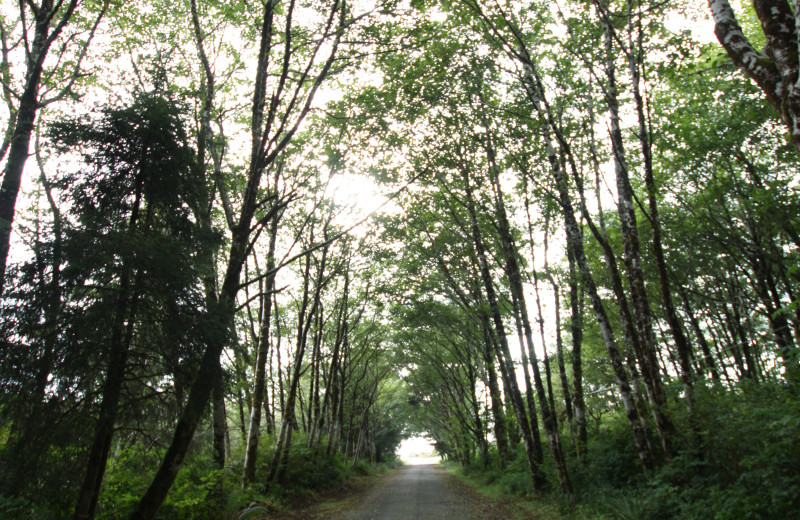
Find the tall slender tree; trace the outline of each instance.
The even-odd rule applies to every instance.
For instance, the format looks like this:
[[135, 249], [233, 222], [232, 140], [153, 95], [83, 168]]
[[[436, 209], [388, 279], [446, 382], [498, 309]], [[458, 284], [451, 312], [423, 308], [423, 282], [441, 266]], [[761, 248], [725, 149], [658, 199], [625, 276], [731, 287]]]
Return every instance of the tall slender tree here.
[[[85, 6], [80, 6], [80, 0], [61, 1], [43, 0], [39, 2], [19, 2], [18, 19], [16, 25], [6, 27], [4, 19], [0, 33], [2, 44], [2, 77], [4, 96], [9, 112], [0, 153], [0, 160], [6, 159], [0, 191], [0, 294], [3, 289], [17, 198], [19, 193], [23, 173], [30, 151], [30, 143], [37, 113], [43, 107], [69, 96], [81, 78], [83, 61], [97, 29], [111, 4], [108, 0]], [[60, 41], [66, 48], [82, 30], [87, 33], [75, 50], [71, 67], [57, 66], [51, 69], [46, 67], [45, 62], [53, 45]], [[15, 80], [10, 50], [21, 45], [24, 52], [25, 71], [22, 78]], [[87, 18], [92, 21], [89, 27], [77, 27], [77, 33], [63, 35], [66, 27], [74, 23], [79, 6], [88, 12], [97, 13]], [[42, 97], [41, 87], [43, 79], [46, 83], [55, 82], [56, 90], [48, 88]], [[21, 34], [15, 34], [16, 27], [20, 28]]]

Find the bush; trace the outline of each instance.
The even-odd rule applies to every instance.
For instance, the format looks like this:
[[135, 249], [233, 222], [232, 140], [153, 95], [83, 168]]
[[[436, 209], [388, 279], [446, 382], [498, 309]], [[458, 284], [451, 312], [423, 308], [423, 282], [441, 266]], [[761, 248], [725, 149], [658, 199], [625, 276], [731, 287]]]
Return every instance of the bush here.
[[306, 447], [304, 440], [300, 440], [292, 445], [289, 455], [286, 477], [283, 485], [288, 492], [299, 492], [327, 488], [336, 488], [343, 487], [350, 474], [338, 452], [328, 455], [324, 452]]
[[11, 520], [27, 518], [31, 518], [31, 513], [33, 508], [31, 503], [27, 499], [20, 497], [9, 497], [0, 495], [0, 518]]
[[[696, 415], [702, 441], [699, 452], [691, 449], [681, 452], [668, 464], [661, 466], [648, 482], [615, 483], [613, 493], [603, 496], [597, 493], [595, 502], [600, 508], [612, 512], [616, 518], [625, 518], [635, 513], [650, 519], [717, 520], [793, 518], [800, 514], [800, 422], [800, 405], [792, 390], [781, 385], [764, 383], [759, 385], [744, 385], [732, 391], [698, 391]], [[680, 431], [688, 431], [688, 418], [679, 410], [674, 414]], [[690, 446], [690, 438], [676, 438], [676, 446]], [[616, 450], [609, 450], [607, 458], [621, 454]], [[597, 471], [596, 462], [590, 462], [590, 471]]]
[[[763, 382], [757, 385], [743, 384], [733, 389], [696, 389], [696, 416], [699, 444], [691, 434], [685, 406], [677, 400], [671, 412], [678, 433], [674, 439], [674, 446], [681, 448], [669, 463], [662, 463], [651, 475], [645, 476], [637, 458], [627, 420], [619, 413], [606, 413], [596, 435], [591, 436], [584, 461], [571, 458], [567, 461], [575, 495], [564, 496], [553, 486], [547, 491], [534, 497], [537, 503], [559, 504], [558, 509], [563, 517], [665, 520], [718, 520], [800, 518], [800, 400], [795, 389], [779, 383]], [[471, 479], [504, 495], [518, 497], [531, 494], [530, 476], [521, 450], [503, 472], [493, 464], [486, 468], [476, 463], [464, 469]], [[546, 451], [544, 468], [551, 483], [556, 483], [555, 470]]]
[[[159, 513], [159, 517], [164, 519], [211, 520], [219, 518], [223, 499], [223, 470], [216, 468], [210, 458], [193, 454], [187, 459], [181, 468]], [[162, 456], [161, 450], [146, 450], [137, 444], [120, 451], [116, 456], [109, 460], [109, 465], [99, 499], [96, 519], [101, 520], [121, 520], [128, 517], [149, 485], [154, 469], [158, 467]]]

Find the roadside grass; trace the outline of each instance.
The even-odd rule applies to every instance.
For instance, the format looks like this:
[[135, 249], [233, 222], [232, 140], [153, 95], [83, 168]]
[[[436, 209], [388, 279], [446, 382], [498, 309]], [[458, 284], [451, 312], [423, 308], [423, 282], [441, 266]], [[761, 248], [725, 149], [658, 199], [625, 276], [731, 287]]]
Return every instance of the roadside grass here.
[[529, 479], [523, 468], [519, 468], [513, 463], [503, 472], [493, 469], [464, 468], [458, 464], [445, 462], [443, 464], [449, 473], [455, 476], [462, 482], [470, 486], [478, 493], [503, 506], [512, 516], [513, 520], [608, 520], [615, 517], [607, 516], [588, 505], [575, 503], [574, 498], [552, 491], [534, 495]]

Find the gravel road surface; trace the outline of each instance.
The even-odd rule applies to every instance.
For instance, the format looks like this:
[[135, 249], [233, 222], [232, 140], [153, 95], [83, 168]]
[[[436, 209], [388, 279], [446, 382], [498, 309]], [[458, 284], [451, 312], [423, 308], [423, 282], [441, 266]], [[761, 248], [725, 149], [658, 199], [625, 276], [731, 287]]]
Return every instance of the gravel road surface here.
[[395, 474], [368, 492], [356, 509], [344, 514], [341, 520], [431, 520], [504, 519], [504, 515], [496, 516], [496, 511], [489, 511], [473, 498], [464, 494], [464, 490], [440, 467], [433, 465], [415, 465], [403, 467]]

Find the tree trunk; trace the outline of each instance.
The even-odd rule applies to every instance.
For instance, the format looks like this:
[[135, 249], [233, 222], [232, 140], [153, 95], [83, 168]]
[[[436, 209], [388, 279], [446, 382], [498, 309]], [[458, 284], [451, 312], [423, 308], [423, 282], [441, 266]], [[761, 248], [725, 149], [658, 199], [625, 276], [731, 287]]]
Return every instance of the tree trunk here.
[[509, 460], [509, 455], [508, 436], [504, 414], [503, 404], [495, 370], [495, 364], [492, 345], [490, 324], [486, 316], [482, 315], [482, 327], [484, 339], [481, 350], [487, 375], [491, 400], [491, 409], [494, 422], [494, 427], [495, 439], [498, 451], [499, 464], [501, 469], [504, 469]]
[[528, 369], [531, 363], [524, 347], [524, 342], [522, 320], [522, 312], [519, 301], [512, 291], [512, 303], [518, 338], [520, 349], [523, 372], [523, 378], [526, 392], [525, 399], [528, 409], [531, 433], [533, 441], [535, 457], [538, 465], [543, 463], [543, 451], [541, 447], [537, 411], [534, 394], [535, 394]]
[[[322, 257], [317, 267], [318, 271], [314, 285], [314, 295], [309, 294], [311, 256], [307, 256], [304, 274], [304, 288], [303, 299], [298, 317], [298, 327], [296, 351], [293, 361], [293, 369], [290, 381], [281, 430], [286, 433], [282, 442], [280, 436], [271, 465], [267, 481], [283, 481], [287, 467], [292, 435], [292, 430], [296, 425], [295, 415], [294, 411], [298, 392], [299, 381], [302, 371], [302, 365], [310, 328], [316, 317], [321, 300], [321, 295], [325, 284], [324, 273], [329, 249], [327, 245], [322, 250]], [[327, 222], [324, 234], [327, 242]], [[313, 299], [309, 310], [309, 296]]]
[[[137, 270], [131, 283], [132, 269], [128, 260], [124, 260], [121, 268], [119, 294], [113, 313], [114, 318], [109, 345], [109, 358], [105, 383], [103, 389], [100, 413], [96, 425], [85, 476], [78, 495], [73, 520], [92, 519], [94, 515], [111, 445], [118, 408], [124, 383], [127, 361], [134, 332], [142, 272]], [[143, 226], [140, 222], [140, 213], [144, 202], [140, 166], [137, 176], [134, 200], [128, 224], [128, 231], [131, 237], [136, 231], [147, 227], [147, 217]]]
[[686, 397], [686, 403], [693, 430], [696, 434], [696, 426], [694, 426], [694, 396], [693, 375], [691, 367], [691, 346], [685, 334], [674, 305], [661, 238], [661, 225], [658, 211], [657, 192], [653, 172], [650, 133], [645, 112], [645, 106], [640, 86], [640, 72], [644, 64], [644, 53], [642, 45], [641, 6], [639, 6], [637, 26], [638, 32], [638, 42], [635, 47], [629, 33], [628, 52], [633, 91], [638, 121], [638, 134], [642, 155], [649, 208], [649, 216], [653, 237], [652, 241], [653, 251], [666, 316], [679, 358], [680, 374]]
[[[271, 482], [283, 475], [284, 460], [288, 460], [288, 454], [290, 446], [292, 431], [294, 424], [296, 400], [303, 359], [306, 346], [306, 339], [307, 323], [310, 323], [313, 312], [308, 312], [309, 300], [310, 271], [311, 257], [306, 257], [303, 278], [303, 297], [298, 316], [297, 338], [294, 358], [292, 362], [292, 374], [289, 381], [285, 407], [282, 411], [282, 418], [280, 432], [268, 475], [267, 481]], [[288, 453], [285, 458], [284, 451]]]
[[499, 356], [503, 370], [504, 385], [508, 388], [518, 420], [527, 457], [534, 490], [539, 492], [547, 480], [534, 456], [533, 440], [525, 408], [517, 382], [507, 341], [504, 323], [500, 311], [477, 219], [473, 194], [468, 172], [463, 170], [464, 186], [467, 197], [467, 205], [471, 221], [471, 228], [474, 245], [479, 262], [479, 267], [495, 327], [500, 348]]
[[[264, 204], [258, 200], [263, 173], [287, 147], [310, 110], [315, 94], [330, 71], [337, 53], [344, 26], [343, 3], [337, 0], [331, 4], [324, 31], [325, 36], [315, 43], [314, 58], [325, 43], [329, 44], [323, 52], [328, 52], [316, 74], [305, 78], [304, 88], [308, 88], [306, 96], [300, 103], [296, 96], [281, 115], [277, 109], [278, 101], [287, 94], [283, 88], [291, 83], [289, 70], [293, 48], [287, 44], [284, 48], [284, 55], [277, 60], [282, 62], [278, 84], [273, 93], [271, 109], [265, 116], [270, 58], [275, 49], [272, 43], [274, 9], [277, 4], [270, 2], [265, 3], [260, 29], [260, 38], [253, 92], [251, 127], [252, 139], [246, 184], [242, 196], [242, 203], [237, 222], [230, 216], [231, 242], [227, 265], [218, 301], [207, 310], [210, 326], [217, 328], [217, 334], [211, 333], [186, 405], [176, 427], [172, 441], [152, 482], [131, 516], [131, 520], [151, 520], [163, 502], [176, 476], [210, 396], [210, 384], [227, 338], [225, 333], [234, 319], [242, 269], [249, 252], [255, 211]], [[281, 210], [285, 204], [277, 200], [263, 218], [266, 222], [273, 216], [268, 212]], [[286, 33], [290, 33], [292, 7], [284, 12], [290, 22]], [[278, 127], [278, 135], [269, 134]], [[222, 192], [224, 188], [221, 184], [216, 187]], [[278, 125], [274, 125], [277, 118], [282, 122]]]
[[567, 251], [570, 285], [570, 294], [572, 353], [573, 392], [574, 426], [576, 433], [576, 450], [578, 457], [583, 458], [586, 448], [587, 438], [586, 414], [583, 388], [582, 355], [582, 313], [578, 283], [578, 275], [576, 271], [574, 247], [568, 235], [567, 240]]
[[[336, 336], [331, 357], [331, 362], [328, 376], [325, 382], [325, 393], [321, 409], [312, 433], [309, 439], [314, 439], [313, 446], [317, 446], [321, 441], [323, 426], [323, 421], [328, 410], [332, 402], [335, 403], [335, 394], [333, 390], [335, 383], [339, 367], [340, 350], [345, 337], [349, 334], [348, 325], [348, 316], [349, 286], [350, 282], [349, 269], [346, 269], [343, 293], [340, 302], [339, 315], [337, 319], [337, 323]], [[333, 422], [335, 410], [331, 411], [331, 419], [328, 423]]]
[[[730, 306], [732, 314], [732, 324], [734, 328], [733, 335], [734, 340], [738, 335], [738, 340], [736, 343], [735, 355], [739, 356], [739, 364], [744, 372], [743, 374], [754, 381], [758, 381], [758, 371], [750, 350], [750, 340], [746, 330], [742, 323], [742, 315], [739, 309], [740, 303], [740, 297], [732, 297]], [[741, 288], [728, 288], [740, 295]]]
[[316, 325], [313, 342], [311, 366], [311, 372], [308, 409], [308, 430], [307, 447], [312, 447], [314, 443], [316, 423], [322, 419], [321, 414], [320, 392], [321, 366], [322, 362], [321, 353], [324, 325], [324, 307], [320, 304], [316, 319]]
[[624, 251], [623, 259], [628, 277], [633, 313], [640, 344], [640, 351], [637, 356], [642, 367], [642, 373], [655, 422], [662, 444], [665, 456], [669, 461], [672, 456], [671, 438], [674, 433], [674, 427], [666, 412], [666, 398], [656, 357], [656, 345], [654, 336], [651, 311], [645, 287], [640, 251], [640, 243], [634, 205], [634, 195], [630, 181], [620, 123], [613, 49], [612, 44], [612, 28], [606, 19], [605, 24], [607, 93], [606, 98], [611, 120], [610, 130], [614, 159], [618, 197], [618, 213], [620, 221]]
[[[95, 428], [94, 437], [89, 453], [85, 477], [81, 487], [73, 516], [74, 520], [90, 519], [94, 517], [95, 511], [111, 445], [120, 397], [121, 397], [128, 355], [133, 333], [134, 316], [136, 304], [130, 300], [133, 296], [124, 289], [116, 313], [116, 325], [112, 333], [109, 362], [105, 383], [103, 387], [101, 409]], [[122, 325], [126, 320], [128, 325]]]
[[215, 376], [212, 383], [214, 387], [212, 395], [212, 422], [213, 438], [212, 453], [215, 464], [220, 469], [225, 467], [226, 454], [225, 439], [227, 431], [227, 424], [225, 407], [224, 374], [223, 368], [218, 360]]
[[[266, 269], [269, 274], [266, 279], [266, 291], [261, 319], [256, 360], [256, 369], [248, 429], [243, 474], [243, 487], [255, 480], [256, 465], [260, 435], [262, 409], [264, 402], [266, 378], [266, 361], [269, 354], [269, 335], [272, 316], [272, 304], [276, 273], [272, 272], [275, 267], [275, 252], [277, 237], [278, 224], [280, 217], [277, 212], [270, 223], [268, 253]], [[277, 188], [277, 174], [275, 182]]]
[[[220, 356], [228, 336], [228, 326], [233, 320], [235, 304], [228, 296], [231, 287], [230, 283], [223, 287], [221, 301], [208, 311], [209, 340], [199, 366], [185, 406], [176, 426], [174, 435], [160, 466], [150, 485], [131, 516], [131, 520], [151, 520], [163, 502], [176, 476], [188, 449], [196, 429], [206, 412], [213, 385], [207, 383], [215, 379]], [[231, 273], [236, 275], [236, 284], [238, 287], [238, 273]]]
[[680, 291], [682, 300], [691, 325], [701, 349], [703, 353], [703, 361], [702, 365], [708, 370], [715, 384], [720, 383], [720, 377], [712, 354], [708, 343], [697, 319], [694, 313], [685, 290]]
[[800, 14], [795, 7], [794, 14], [789, 2], [777, 0], [761, 0], [752, 2], [767, 44], [763, 52], [757, 51], [744, 34], [737, 20], [728, 0], [707, 0], [715, 25], [715, 33], [720, 43], [737, 66], [758, 85], [784, 122], [790, 133], [791, 143], [800, 150], [800, 89], [798, 85], [797, 18]]
[[[550, 135], [551, 129], [564, 155], [569, 161], [581, 194], [582, 183], [568, 143], [561, 132], [546, 98], [544, 86], [534, 61], [525, 47], [521, 45], [514, 57], [521, 61], [523, 70], [522, 85], [526, 95], [540, 117], [545, 119], [546, 125], [542, 127], [541, 133], [547, 152], [551, 173], [555, 182], [569, 240], [574, 246], [575, 258], [581, 272], [584, 287], [588, 293], [596, 317], [601, 330], [613, 369], [617, 379], [626, 414], [633, 430], [635, 444], [643, 467], [647, 470], [652, 468], [652, 457], [645, 441], [645, 432], [641, 430], [626, 371], [622, 363], [612, 329], [585, 256], [579, 224], [576, 219], [568, 189], [567, 179], [553, 145]], [[588, 211], [584, 201], [581, 206], [582, 213], [587, 219], [594, 234], [598, 234], [588, 219]]]
[[557, 360], [560, 380], [564, 394], [565, 410], [568, 422], [572, 425], [573, 419], [573, 407], [565, 365], [563, 349], [563, 343], [560, 325], [560, 304], [559, 289], [557, 284], [553, 283], [553, 288], [555, 296], [554, 301], [556, 312], [556, 324], [557, 322], [556, 333]]
[[[521, 341], [521, 350], [527, 349], [532, 365], [535, 386], [549, 447], [555, 461], [560, 486], [563, 493], [572, 493], [572, 488], [567, 469], [557, 424], [554, 412], [545, 391], [532, 338], [532, 333], [517, 256], [519, 254], [512, 235], [505, 208], [504, 195], [499, 180], [499, 172], [496, 164], [494, 150], [489, 136], [487, 135], [486, 149], [490, 165], [490, 174], [495, 194], [495, 207], [501, 247], [513, 299], [517, 308], [517, 314], [521, 319], [524, 336], [524, 346]], [[535, 289], [541, 317], [541, 307], [538, 300], [538, 279], [534, 273]], [[549, 362], [545, 361], [548, 388], [550, 386]], [[544, 348], [544, 334], [541, 334]], [[544, 324], [540, 322], [542, 329]]]
[[[641, 426], [628, 375], [622, 361], [614, 334], [585, 255], [579, 226], [577, 222], [568, 189], [567, 179], [551, 142], [549, 133], [546, 128], [541, 132], [547, 149], [551, 172], [557, 188], [568, 238], [568, 243], [572, 244], [575, 261], [581, 273], [583, 284], [587, 292], [605, 344], [618, 385], [628, 421], [632, 429], [635, 445], [643, 468], [647, 471], [653, 468], [653, 459], [646, 440], [646, 432]], [[541, 91], [540, 82], [534, 75], [532, 68], [528, 67], [526, 84], [529, 94], [534, 100], [538, 99], [536, 93]], [[537, 110], [542, 110], [537, 102]]]
[[[34, 34], [30, 41], [30, 51], [27, 55], [27, 66], [25, 74], [24, 87], [19, 99], [15, 117], [16, 118], [0, 189], [0, 296], [3, 292], [9, 251], [12, 225], [14, 218], [16, 201], [20, 188], [23, 171], [29, 154], [30, 142], [34, 122], [39, 106], [39, 89], [43, 71], [43, 66], [51, 45], [71, 18], [80, 0], [72, 0], [64, 7], [60, 19], [54, 16], [61, 3], [55, 7], [53, 0], [43, 0], [34, 12], [33, 20]], [[29, 3], [18, 3], [23, 21], [27, 18], [23, 13]], [[28, 31], [23, 23], [22, 31]]]
[[[774, 280], [765, 258], [761, 257], [755, 260], [755, 270], [757, 291], [767, 312], [767, 317], [785, 369], [784, 376], [787, 380], [794, 382], [800, 381], [800, 364], [798, 364], [798, 352], [795, 346], [790, 326], [786, 316], [786, 311], [783, 307], [780, 297], [775, 287]], [[747, 352], [749, 355], [749, 344]], [[743, 348], [746, 346], [743, 341]]]
[[470, 402], [475, 423], [475, 434], [476, 440], [480, 448], [481, 458], [484, 468], [488, 467], [489, 462], [488, 445], [486, 438], [484, 426], [482, 421], [478, 399], [476, 384], [476, 375], [474, 367], [477, 361], [476, 359], [468, 359], [466, 365], [470, 388]]

